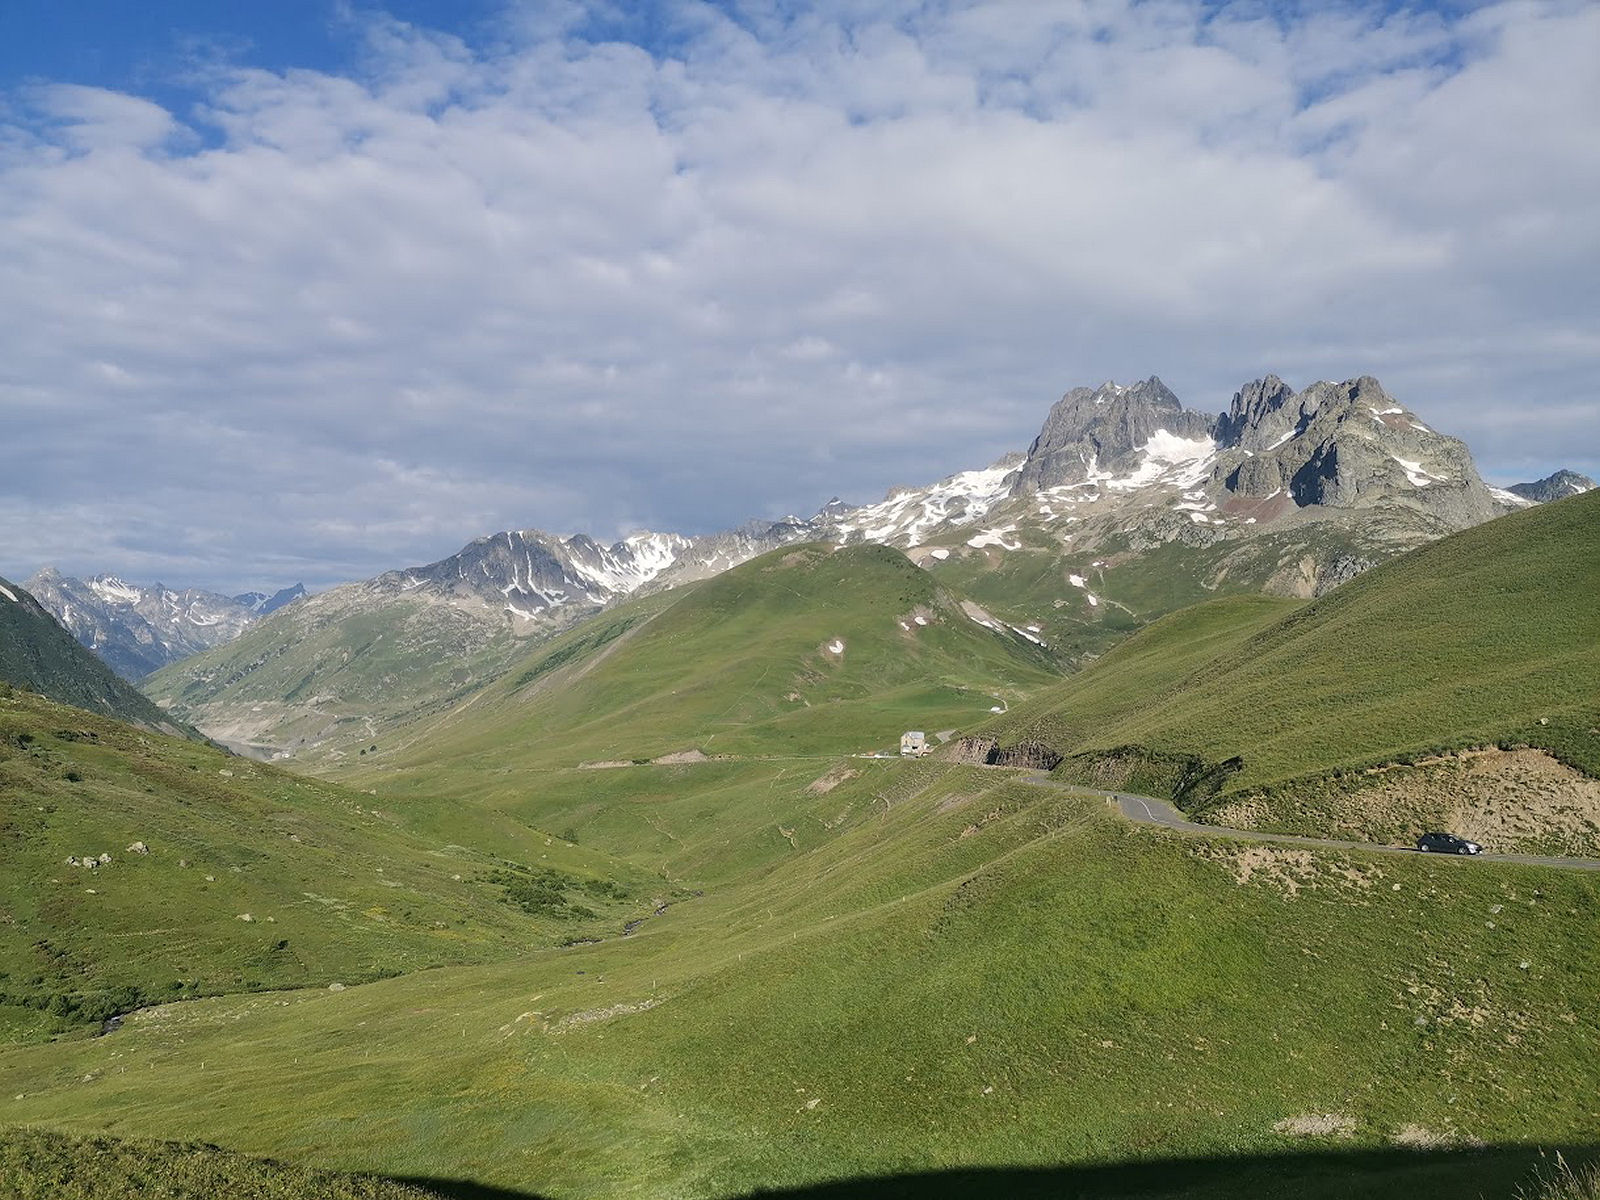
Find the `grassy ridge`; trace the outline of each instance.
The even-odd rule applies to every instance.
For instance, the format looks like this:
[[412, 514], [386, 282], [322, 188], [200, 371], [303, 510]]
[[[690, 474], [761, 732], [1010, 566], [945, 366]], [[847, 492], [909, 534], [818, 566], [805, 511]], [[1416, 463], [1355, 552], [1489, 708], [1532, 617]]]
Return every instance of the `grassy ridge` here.
[[[615, 863], [524, 825], [486, 814], [454, 812], [427, 800], [399, 806], [220, 753], [208, 747], [151, 734], [25, 693], [0, 698], [0, 980], [0, 1039], [32, 1037], [156, 1002], [204, 994], [358, 981], [430, 966], [502, 956], [595, 928], [613, 929], [641, 903], [584, 887], [617, 874]], [[527, 911], [494, 875], [507, 870], [520, 879], [554, 867], [570, 885], [571, 903]]]
[[[407, 1177], [463, 1177], [551, 1196], [717, 1196], [913, 1169], [1146, 1162], [1425, 1142], [1582, 1142], [1600, 1079], [1596, 953], [1583, 931], [1600, 893], [1595, 877], [1494, 865], [1348, 854], [1251, 856], [1246, 848], [1125, 826], [1099, 801], [1046, 791], [982, 769], [879, 763], [820, 797], [795, 784], [786, 802], [815, 812], [789, 854], [752, 872], [750, 881], [677, 904], [626, 939], [533, 954], [518, 962], [413, 974], [346, 991], [200, 1001], [142, 1014], [109, 1038], [0, 1054], [0, 1118], [93, 1128], [115, 1113], [119, 1131], [143, 1137], [203, 1136], [240, 1150]], [[1507, 1195], [1531, 1162], [1463, 1157], [1404, 1178], [1415, 1196]], [[1255, 1194], [1349, 1195], [1338, 1178], [1300, 1186], [1284, 1165]], [[1136, 1195], [1228, 1195], [1160, 1174]]]
[[425, 726], [392, 754], [350, 777], [391, 786], [390, 772], [405, 773], [408, 784], [453, 792], [476, 774], [532, 767], [571, 766], [583, 761], [645, 759], [694, 748], [709, 754], [827, 754], [896, 746], [902, 730], [962, 727], [978, 721], [1000, 697], [1034, 691], [1056, 677], [1045, 653], [1014, 632], [981, 627], [928, 575], [889, 547], [806, 547], [776, 551], [677, 594], [621, 607], [539, 649], [434, 728]]
[[[1115, 540], [1098, 542], [1093, 551], [1066, 552], [1057, 537], [1026, 529], [1016, 534], [1021, 551], [955, 549], [948, 559], [928, 563], [938, 581], [975, 600], [1017, 625], [1039, 624], [1059, 660], [1081, 666], [1112, 649], [1133, 632], [1170, 613], [1215, 599], [1261, 594], [1273, 580], [1285, 595], [1299, 564], [1306, 557], [1326, 564], [1344, 558], [1372, 560], [1393, 554], [1392, 548], [1367, 544], [1342, 524], [1327, 521], [1200, 546], [1176, 539], [1135, 553]], [[1071, 574], [1085, 581], [1082, 588], [1069, 583]]]
[[[1500, 519], [1443, 540], [1380, 567], [1272, 624], [1258, 625], [1265, 608], [1210, 606], [1156, 625], [1054, 693], [993, 723], [1001, 737], [1042, 739], [1066, 752], [1082, 752], [1133, 744], [1217, 760], [1240, 754], [1244, 767], [1228, 784], [1233, 791], [1443, 747], [1492, 742], [1546, 720], [1561, 727], [1579, 764], [1596, 753], [1584, 733], [1600, 699], [1600, 496], [1590, 494]], [[1216, 626], [1217, 652], [1198, 659], [1188, 642], [1197, 624]], [[1236, 636], [1221, 628], [1236, 620]]]
[[25, 590], [0, 578], [0, 680], [0, 686], [9, 685], [46, 695], [62, 703], [73, 705], [149, 728], [200, 740], [197, 732], [175, 721], [81, 644]]

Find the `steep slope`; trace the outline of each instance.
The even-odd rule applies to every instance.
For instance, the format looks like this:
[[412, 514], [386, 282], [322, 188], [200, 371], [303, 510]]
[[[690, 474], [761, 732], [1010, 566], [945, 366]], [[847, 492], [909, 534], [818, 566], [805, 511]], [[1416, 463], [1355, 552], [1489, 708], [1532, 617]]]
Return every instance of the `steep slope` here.
[[[0, 697], [0, 976], [0, 1042], [101, 1020], [144, 1005], [226, 992], [350, 983], [432, 966], [502, 957], [594, 928], [613, 929], [639, 906], [609, 859], [565, 845], [530, 827], [424, 802], [399, 806], [141, 730], [31, 695]], [[540, 880], [545, 904], [521, 904]]]
[[[1576, 775], [1568, 806], [1585, 804], [1581, 775], [1600, 776], [1600, 607], [1600, 496], [1592, 493], [1517, 513], [1458, 534], [1375, 569], [1265, 629], [1253, 625], [1259, 613], [1228, 607], [1179, 614], [1153, 626], [1050, 696], [998, 719], [990, 727], [999, 739], [1041, 739], [1071, 757], [1063, 772], [1115, 782], [1131, 773], [1165, 784], [1192, 806], [1283, 828], [1327, 829], [1333, 805], [1344, 813], [1332, 827], [1400, 834], [1406, 822], [1360, 823], [1360, 802], [1335, 796], [1398, 787], [1407, 776], [1386, 771], [1331, 786], [1325, 776], [1477, 745], [1520, 744], [1546, 747]], [[1248, 637], [1200, 661], [1174, 653], [1197, 622], [1230, 622]], [[1513, 803], [1530, 804], [1538, 784], [1516, 785], [1524, 764], [1503, 764], [1502, 789]], [[1600, 817], [1575, 811], [1568, 844], [1600, 851], [1585, 823]], [[1225, 764], [1225, 770], [1201, 771], [1202, 764]]]
[[232, 641], [261, 616], [304, 594], [304, 587], [287, 588], [271, 596], [259, 593], [230, 597], [195, 589], [173, 590], [159, 583], [147, 587], [129, 584], [114, 576], [104, 575], [81, 580], [66, 576], [52, 567], [44, 567], [27, 582], [28, 589], [83, 644], [93, 650], [123, 678], [137, 682], [165, 665]]
[[932, 731], [968, 725], [995, 707], [1056, 678], [1048, 657], [1025, 630], [1011, 630], [948, 592], [897, 552], [886, 548], [807, 545], [773, 552], [699, 584], [620, 607], [541, 648], [432, 727], [424, 725], [370, 766], [443, 781], [462, 762], [492, 763], [496, 767], [574, 765], [586, 760], [627, 762], [692, 750], [707, 754], [834, 753], [893, 748], [907, 727]]
[[196, 732], [169, 718], [160, 708], [117, 676], [101, 660], [80, 645], [26, 589], [0, 579], [0, 682], [36, 692], [63, 703], [118, 718], [147, 728], [180, 736], [197, 737]]

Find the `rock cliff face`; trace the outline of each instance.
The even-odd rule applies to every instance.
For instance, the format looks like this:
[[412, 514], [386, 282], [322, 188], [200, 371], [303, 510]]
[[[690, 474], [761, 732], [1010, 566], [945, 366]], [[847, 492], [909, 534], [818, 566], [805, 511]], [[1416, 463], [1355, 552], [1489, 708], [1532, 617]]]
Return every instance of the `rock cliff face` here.
[[1099, 474], [1123, 475], [1135, 469], [1151, 440], [1159, 433], [1182, 439], [1210, 439], [1213, 421], [1200, 413], [1184, 411], [1178, 399], [1155, 375], [1127, 388], [1110, 382], [1093, 389], [1082, 387], [1071, 389], [1051, 409], [1040, 433], [1031, 446], [1012, 486], [1013, 494], [1024, 494], [1087, 481]]

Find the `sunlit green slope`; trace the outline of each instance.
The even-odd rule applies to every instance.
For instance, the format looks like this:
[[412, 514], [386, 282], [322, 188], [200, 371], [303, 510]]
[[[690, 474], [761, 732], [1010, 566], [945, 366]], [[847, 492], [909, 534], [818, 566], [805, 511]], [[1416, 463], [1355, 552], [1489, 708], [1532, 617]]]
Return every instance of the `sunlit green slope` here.
[[[398, 805], [132, 727], [15, 691], [0, 706], [0, 1041], [105, 1018], [148, 1003], [222, 992], [355, 982], [402, 971], [511, 954], [595, 928], [612, 929], [646, 901], [610, 885], [615, 865], [523, 824], [423, 802]], [[521, 903], [542, 877], [546, 904]]]
[[1536, 1147], [1586, 1143], [1600, 1074], [1597, 949], [1586, 935], [1600, 877], [1487, 863], [1248, 847], [1127, 826], [1104, 805], [978, 768], [878, 762], [823, 795], [779, 784], [795, 814], [789, 853], [749, 879], [677, 902], [624, 939], [533, 953], [517, 962], [423, 972], [351, 989], [200, 1001], [143, 1013], [106, 1038], [0, 1052], [0, 1119], [194, 1139], [313, 1165], [476, 1184], [547, 1197], [733, 1197], [765, 1189], [864, 1178], [859, 1195], [892, 1194], [881, 1176], [972, 1167], [938, 1194], [1508, 1197], [1536, 1160]]
[[624, 604], [541, 648], [436, 725], [425, 725], [367, 765], [369, 780], [388, 779], [369, 770], [385, 766], [452, 789], [460, 771], [498, 771], [521, 766], [566, 766], [588, 761], [629, 761], [694, 750], [707, 754], [826, 754], [896, 748], [902, 731], [960, 729], [1056, 678], [1048, 659], [1026, 636], [971, 610], [893, 548], [805, 546], [771, 553], [676, 594]]
[[1153, 626], [1053, 692], [992, 722], [992, 731], [1003, 739], [1037, 738], [1070, 755], [1133, 745], [1220, 762], [1238, 756], [1240, 769], [1225, 780], [1230, 792], [1451, 747], [1511, 739], [1549, 746], [1565, 760], [1600, 774], [1600, 747], [1593, 730], [1600, 701], [1600, 492], [1502, 517], [1382, 565], [1276, 622], [1263, 602], [1226, 601], [1177, 614]]

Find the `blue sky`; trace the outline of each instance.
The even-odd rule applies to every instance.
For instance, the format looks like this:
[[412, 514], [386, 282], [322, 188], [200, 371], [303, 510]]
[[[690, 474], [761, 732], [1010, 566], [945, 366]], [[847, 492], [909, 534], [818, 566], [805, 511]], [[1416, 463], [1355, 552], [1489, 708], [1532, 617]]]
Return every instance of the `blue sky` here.
[[1466, 439], [1492, 482], [1532, 479], [1561, 466], [1599, 473], [1600, 275], [1600, 6], [1568, 0], [1396, 7], [1108, 0], [893, 0], [460, 3], [11, 3], [0, 7], [0, 291], [14, 317], [1, 325], [0, 573], [24, 577], [41, 564], [223, 588], [340, 581], [442, 556], [476, 535], [514, 526], [609, 537], [642, 527], [698, 532], [935, 479], [1026, 446], [1054, 398], [1074, 385], [1160, 374], [1190, 407], [1218, 411], [1244, 381], [1272, 371], [1297, 384], [1371, 373], [1434, 426]]

